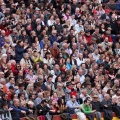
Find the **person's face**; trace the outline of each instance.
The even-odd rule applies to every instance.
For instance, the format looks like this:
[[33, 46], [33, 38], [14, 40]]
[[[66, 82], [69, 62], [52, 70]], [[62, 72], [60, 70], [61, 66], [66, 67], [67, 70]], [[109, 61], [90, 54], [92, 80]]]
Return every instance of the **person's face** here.
[[58, 70], [59, 70], [59, 65], [55, 65], [55, 69]]
[[89, 100], [84, 104], [87, 106], [91, 105], [90, 104], [90, 101]]
[[75, 102], [76, 101], [76, 97], [74, 95], [72, 98], [72, 102]]
[[51, 77], [48, 79], [49, 83], [52, 83], [52, 77]]
[[21, 48], [23, 45], [24, 45], [22, 40], [20, 43]]
[[95, 29], [95, 32], [98, 33], [99, 33], [99, 29]]
[[30, 69], [29, 73], [32, 77], [33, 74], [33, 71], [31, 70]]
[[13, 84], [15, 83], [15, 79], [13, 78], [11, 78], [10, 83]]
[[62, 85], [59, 85], [58, 88], [60, 91], [62, 89]]
[[15, 105], [15, 106], [19, 107], [17, 106], [20, 106], [20, 104], [19, 100], [16, 100]]
[[44, 40], [47, 41], [48, 41], [48, 37], [45, 37]]

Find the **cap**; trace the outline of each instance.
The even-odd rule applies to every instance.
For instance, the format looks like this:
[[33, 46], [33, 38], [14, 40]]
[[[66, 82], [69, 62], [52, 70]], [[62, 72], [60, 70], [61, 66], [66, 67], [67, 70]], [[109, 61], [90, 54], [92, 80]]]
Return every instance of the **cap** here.
[[105, 12], [106, 13], [110, 13], [111, 12], [110, 9], [106, 9]]
[[97, 12], [97, 10], [93, 10], [93, 13], [96, 14]]

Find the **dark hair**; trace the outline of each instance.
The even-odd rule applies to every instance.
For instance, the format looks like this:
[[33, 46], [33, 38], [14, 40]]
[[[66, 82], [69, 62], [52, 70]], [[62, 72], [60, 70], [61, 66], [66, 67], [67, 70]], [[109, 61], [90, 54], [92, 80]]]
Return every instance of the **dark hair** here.
[[23, 94], [24, 96], [26, 95], [22, 92], [20, 93], [18, 93], [18, 97], [20, 100], [20, 98]]
[[47, 55], [50, 55], [50, 52], [46, 52], [45, 57], [47, 60]]
[[[62, 105], [62, 100], [64, 100], [63, 98], [59, 98], [58, 100], [58, 104], [59, 106]], [[64, 106], [66, 104], [65, 101], [64, 102]]]
[[2, 98], [6, 96], [4, 95], [7, 95], [7, 93], [2, 93]]
[[45, 99], [41, 101], [41, 104], [47, 103], [47, 101]]
[[9, 77], [9, 81], [10, 80], [15, 77]]
[[84, 103], [87, 103], [88, 99], [86, 99], [85, 98]]

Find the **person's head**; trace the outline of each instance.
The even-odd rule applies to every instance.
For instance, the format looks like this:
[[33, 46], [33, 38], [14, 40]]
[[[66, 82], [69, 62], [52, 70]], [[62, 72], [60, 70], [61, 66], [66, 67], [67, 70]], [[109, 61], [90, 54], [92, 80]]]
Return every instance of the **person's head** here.
[[2, 105], [2, 107], [4, 110], [8, 110], [8, 104], [5, 102], [3, 102]]
[[41, 101], [41, 105], [44, 106], [48, 105], [47, 104], [47, 101], [45, 99]]
[[83, 95], [85, 95], [86, 97], [87, 93], [87, 90], [86, 89], [82, 89], [82, 91], [81, 91]]
[[60, 106], [65, 104], [65, 102], [63, 98], [59, 98], [58, 101], [58, 105]]
[[118, 103], [118, 97], [116, 96], [112, 96], [112, 103], [114, 104]]
[[24, 83], [20, 83], [19, 85], [19, 89], [22, 90], [24, 90], [25, 86], [24, 87]]
[[50, 83], [52, 83], [53, 76], [51, 74], [49, 77], [48, 75], [47, 81]]
[[97, 102], [99, 97], [97, 96], [99, 95], [93, 95], [92, 100], [93, 98], [93, 101]]
[[25, 98], [25, 94], [22, 92], [18, 94], [18, 98], [22, 100], [26, 99]]
[[52, 30], [52, 35], [55, 36], [57, 35], [57, 31], [56, 30]]
[[29, 108], [33, 108], [34, 107], [34, 103], [32, 101], [28, 101], [28, 103], [27, 103]]
[[99, 32], [99, 28], [97, 26], [95, 29], [95, 33], [98, 34]]
[[0, 81], [1, 84], [4, 85], [6, 84], [6, 79], [5, 78], [1, 78]]
[[119, 80], [116, 79], [114, 82], [115, 86], [117, 87], [118, 85], [118, 88], [120, 84]]
[[62, 88], [62, 84], [60, 83], [57, 84], [57, 89], [61, 90]]
[[76, 96], [72, 95], [71, 97], [71, 101], [74, 102], [76, 101]]
[[106, 101], [109, 101], [110, 99], [110, 95], [109, 94], [105, 94], [104, 97]]
[[23, 41], [18, 41], [18, 45], [21, 47], [23, 47], [24, 43], [23, 45]]
[[111, 96], [114, 94], [113, 89], [108, 89], [107, 91], [107, 95], [108, 94]]
[[119, 96], [120, 96], [120, 89], [117, 89], [116, 91], [116, 95]]
[[59, 43], [55, 42], [53, 44], [53, 48], [56, 49], [58, 44]]
[[7, 93], [3, 93], [2, 95], [2, 99], [7, 100], [8, 98], [8, 94]]
[[13, 103], [15, 107], [19, 107], [20, 106], [20, 102], [19, 99], [15, 99], [14, 98]]
[[83, 75], [83, 71], [84, 70], [80, 69], [79, 68], [78, 73], [81, 77]]
[[38, 95], [39, 98], [43, 98], [43, 92], [39, 92]]
[[79, 14], [80, 10], [81, 9], [77, 7], [75, 10], [75, 13], [78, 14]]
[[107, 37], [106, 36], [104, 40], [106, 44], [107, 43], [109, 42], [109, 38]]
[[15, 84], [15, 78], [13, 77], [9, 77], [9, 81], [11, 84]]
[[87, 106], [91, 105], [90, 104], [90, 100], [86, 98], [84, 101], [84, 104]]
[[29, 75], [33, 76], [34, 74], [33, 69], [30, 69], [29, 71]]

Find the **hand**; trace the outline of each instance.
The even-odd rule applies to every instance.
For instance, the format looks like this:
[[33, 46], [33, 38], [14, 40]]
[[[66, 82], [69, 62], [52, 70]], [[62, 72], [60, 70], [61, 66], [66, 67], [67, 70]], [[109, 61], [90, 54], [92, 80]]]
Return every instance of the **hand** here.
[[21, 110], [21, 113], [26, 114], [26, 111]]
[[33, 110], [29, 110], [30, 113], [33, 113]]
[[105, 105], [103, 106], [107, 107], [109, 106]]
[[82, 109], [82, 106], [78, 106], [79, 109]]
[[14, 110], [13, 109], [13, 108], [9, 108], [8, 111]]
[[93, 110], [92, 113], [96, 112], [96, 110]]

